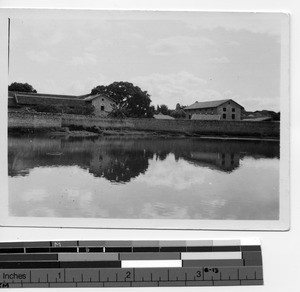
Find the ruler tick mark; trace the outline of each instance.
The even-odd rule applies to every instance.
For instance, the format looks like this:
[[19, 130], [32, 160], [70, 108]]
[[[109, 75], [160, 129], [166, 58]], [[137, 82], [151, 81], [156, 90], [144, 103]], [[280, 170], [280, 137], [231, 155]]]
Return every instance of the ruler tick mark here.
[[[56, 284], [56, 287], [62, 286], [72, 286], [77, 287], [82, 286], [106, 286], [107, 279], [107, 286], [138, 286], [142, 287], [171, 285], [176, 286], [182, 282], [182, 286], [190, 286], [201, 285], [201, 280], [210, 285], [231, 285], [236, 284], [241, 285], [262, 285], [261, 281], [257, 281], [257, 279], [262, 279], [262, 267], [251, 267], [245, 266], [245, 259], [241, 259], [235, 266], [230, 263], [227, 267], [227, 262], [222, 263], [220, 258], [215, 268], [210, 262], [208, 268], [204, 268], [203, 264], [197, 264], [187, 261], [187, 267], [180, 266], [178, 269], [174, 269], [169, 266], [162, 267], [158, 266], [151, 267], [150, 269], [137, 268], [128, 269], [123, 268], [121, 259], [123, 255], [118, 252], [114, 260], [121, 262], [119, 266], [110, 265], [111, 260], [106, 267], [97, 266], [92, 262], [82, 265], [88, 269], [73, 269], [81, 267], [73, 265], [68, 268], [63, 268], [60, 261], [54, 260], [59, 264], [52, 265], [42, 264], [48, 256], [49, 251], [44, 251], [48, 248], [28, 248], [25, 247], [14, 251], [9, 250], [9, 253], [21, 253], [23, 249], [25, 255], [20, 255], [20, 261], [17, 257], [14, 266], [10, 265], [3, 265], [11, 268], [5, 272], [3, 269], [3, 283], [0, 282], [0, 288], [7, 287], [4, 277], [9, 278], [9, 283], [13, 286], [26, 287], [28, 281], [32, 287], [37, 287], [46, 286], [51, 287]], [[72, 252], [84, 256], [83, 252], [94, 252], [98, 255], [100, 251], [109, 254], [111, 250], [106, 250], [104, 246], [98, 247], [98, 250], [92, 250], [77, 241], [77, 247], [73, 247]], [[66, 251], [66, 246], [70, 249], [65, 242], [54, 242], [50, 245], [56, 247], [55, 253], [58, 255], [71, 250]], [[41, 253], [37, 258], [37, 266], [33, 265], [35, 260], [35, 254], [30, 263], [24, 267], [23, 257], [26, 261], [33, 253]], [[0, 254], [8, 253], [4, 249], [0, 247]], [[135, 276], [136, 269], [138, 270], [138, 279]], [[85, 245], [95, 246], [93, 242]], [[166, 253], [160, 253], [163, 259]], [[57, 267], [57, 269], [48, 269], [52, 267]], [[118, 269], [109, 269], [115, 267]], [[134, 256], [138, 256], [137, 252]], [[179, 256], [181, 259], [181, 252]], [[61, 273], [64, 273], [63, 277]], [[133, 273], [131, 277], [129, 275]]]

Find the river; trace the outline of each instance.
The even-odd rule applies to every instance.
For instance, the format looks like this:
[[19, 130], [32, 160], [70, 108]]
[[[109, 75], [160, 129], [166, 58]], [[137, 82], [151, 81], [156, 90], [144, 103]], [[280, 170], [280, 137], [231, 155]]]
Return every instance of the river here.
[[194, 138], [137, 138], [105, 137], [88, 139], [36, 136], [8, 136], [9, 216], [24, 217], [107, 218], [156, 218], [169, 219], [262, 220], [279, 220], [279, 142], [269, 141], [250, 141], [218, 140]]

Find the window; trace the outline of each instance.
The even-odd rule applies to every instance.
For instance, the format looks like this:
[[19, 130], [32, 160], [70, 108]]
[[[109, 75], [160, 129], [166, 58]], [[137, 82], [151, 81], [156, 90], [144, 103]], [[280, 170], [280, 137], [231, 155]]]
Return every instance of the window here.
[[104, 98], [102, 98], [102, 101], [104, 101]]
[[232, 108], [232, 112], [235, 112], [235, 108]]
[[104, 106], [102, 104], [101, 109], [101, 111], [104, 111]]
[[224, 113], [226, 111], [226, 107], [224, 107], [223, 109]]
[[223, 119], [226, 119], [226, 114], [223, 114]]
[[232, 118], [234, 121], [235, 117], [235, 114], [232, 114]]

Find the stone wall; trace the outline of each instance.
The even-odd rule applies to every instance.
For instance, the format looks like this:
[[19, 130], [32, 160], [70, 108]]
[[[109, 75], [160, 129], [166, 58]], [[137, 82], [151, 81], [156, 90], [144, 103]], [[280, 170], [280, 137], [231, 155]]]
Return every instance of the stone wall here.
[[62, 119], [60, 115], [41, 113], [42, 114], [36, 113], [12, 112], [8, 112], [8, 128], [11, 129], [18, 129], [16, 128], [25, 129], [39, 129], [56, 128], [60, 128], [62, 125]]
[[77, 126], [92, 127], [94, 126], [103, 129], [127, 129], [143, 131], [170, 132], [209, 135], [219, 135], [242, 136], [276, 137], [279, 137], [280, 123], [274, 122], [254, 122], [232, 121], [212, 121], [190, 120], [167, 120], [145, 119], [100, 119], [92, 117], [64, 115], [62, 119], [62, 126], [70, 126], [74, 125]]
[[254, 122], [232, 121], [218, 121], [184, 120], [159, 120], [161, 121], [153, 120], [140, 120], [134, 124], [137, 130], [138, 129], [160, 131], [178, 132], [185, 133], [192, 133], [206, 135], [220, 135], [243, 136], [266, 136], [279, 137], [279, 123], [263, 122]]
[[99, 118], [91, 116], [70, 115], [64, 114], [64, 115], [28, 113], [8, 112], [8, 128], [32, 128], [36, 129], [49, 128], [57, 128], [62, 127], [81, 126], [86, 128], [97, 127], [101, 129], [128, 130], [166, 132], [190, 134], [229, 136], [245, 136], [268, 137], [279, 137], [280, 123], [276, 122], [254, 122], [232, 121], [213, 121], [191, 120], [167, 120], [145, 119], [113, 119]]

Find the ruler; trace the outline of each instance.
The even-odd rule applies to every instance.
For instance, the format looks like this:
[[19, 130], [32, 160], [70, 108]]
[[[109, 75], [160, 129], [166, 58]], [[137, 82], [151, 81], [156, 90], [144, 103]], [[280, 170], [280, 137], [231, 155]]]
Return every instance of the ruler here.
[[54, 241], [32, 242], [0, 242], [0, 288], [51, 287], [139, 287], [172, 286], [212, 286], [263, 285], [263, 278], [262, 255], [260, 243], [252, 240], [199, 240], [195, 241]]

